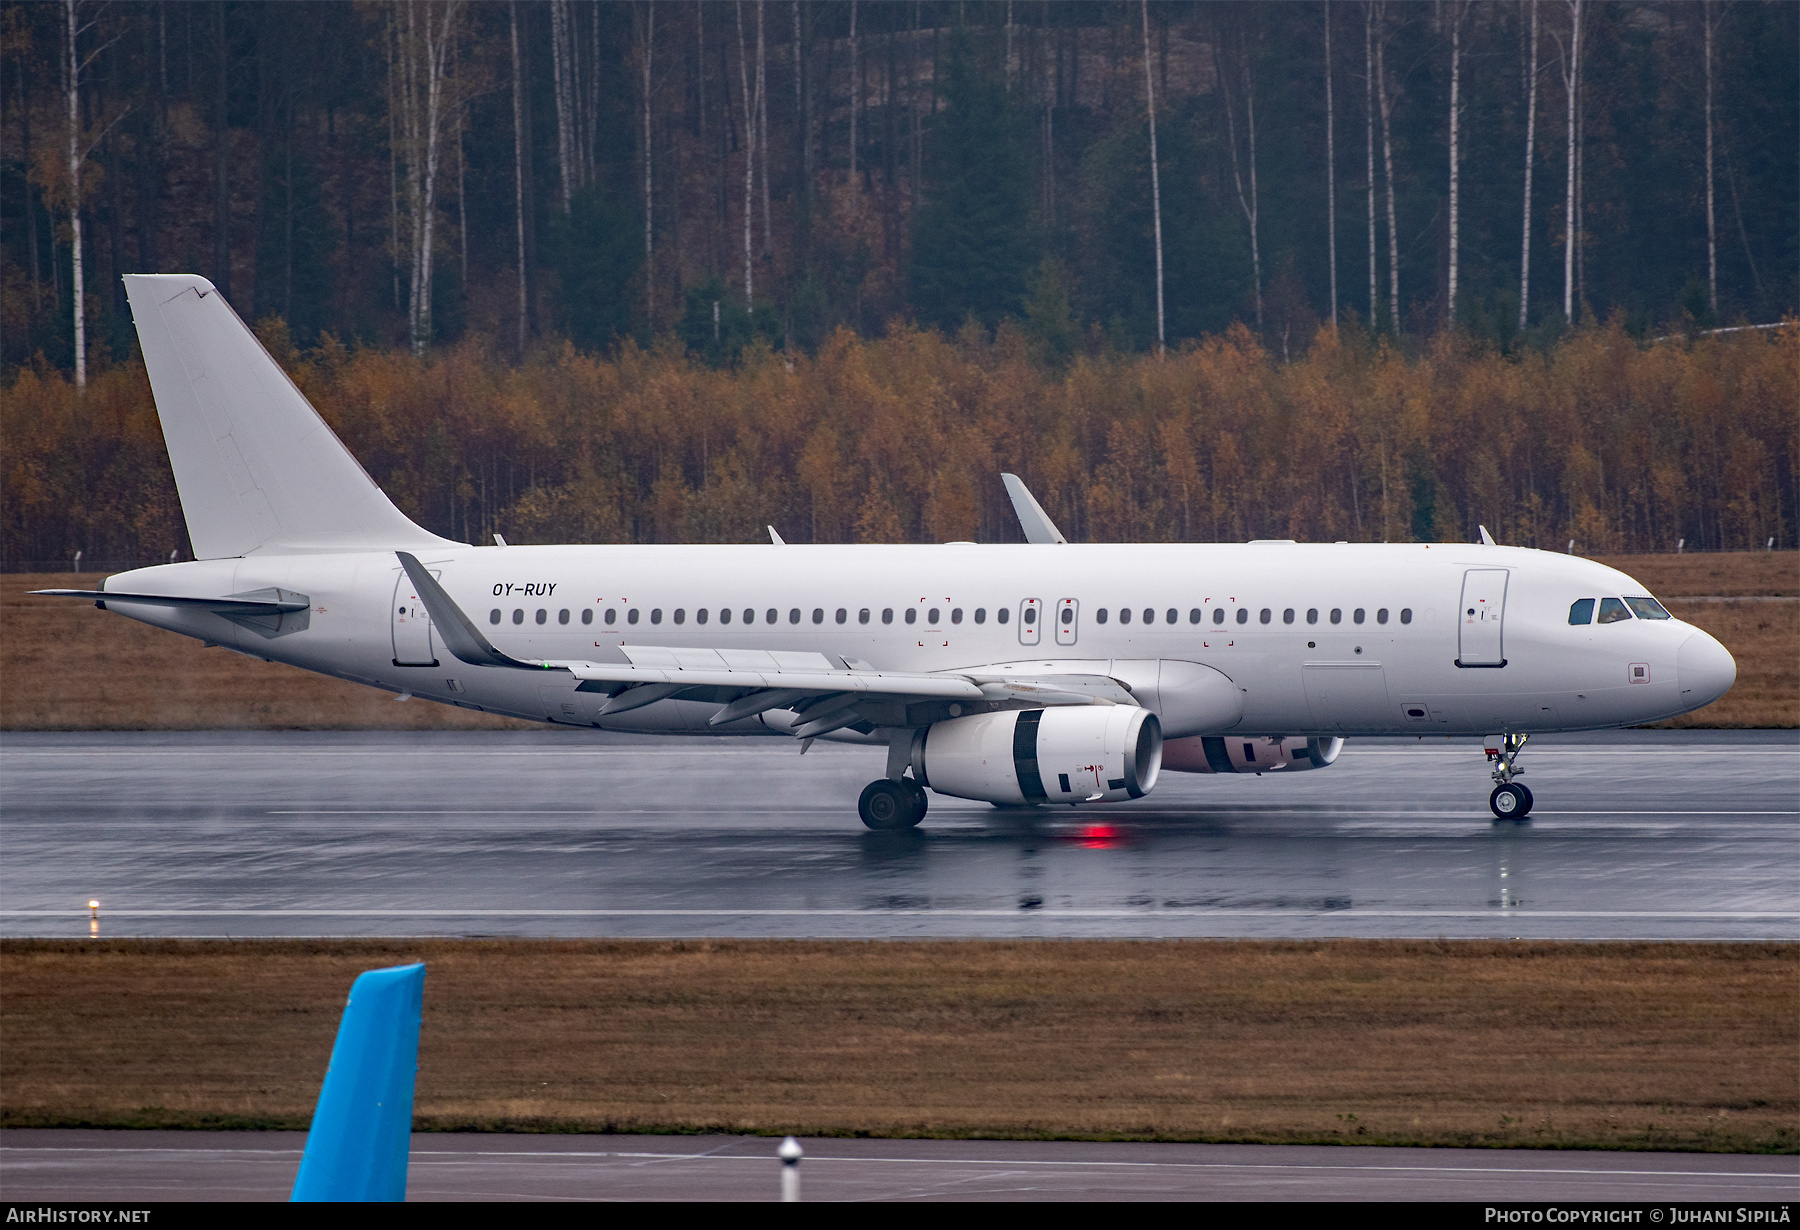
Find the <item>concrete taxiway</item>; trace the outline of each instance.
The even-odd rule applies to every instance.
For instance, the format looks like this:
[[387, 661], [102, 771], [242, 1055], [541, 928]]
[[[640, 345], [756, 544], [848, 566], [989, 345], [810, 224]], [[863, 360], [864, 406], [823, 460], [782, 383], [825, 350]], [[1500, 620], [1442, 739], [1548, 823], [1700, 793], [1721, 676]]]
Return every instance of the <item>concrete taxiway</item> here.
[[1495, 824], [1485, 806], [1489, 785], [1478, 742], [1353, 740], [1332, 768], [1284, 777], [1165, 776], [1150, 798], [1118, 806], [1011, 811], [935, 796], [923, 829], [898, 835], [867, 833], [855, 819], [856, 794], [883, 766], [879, 750], [767, 739], [667, 740], [551, 731], [517, 733], [9, 733], [0, 742], [0, 935], [88, 936], [88, 899], [101, 900], [100, 935], [1023, 936], [1388, 936], [1753, 939], [1800, 937], [1800, 737], [1793, 732], [1652, 731], [1538, 738], [1522, 758], [1538, 804], [1528, 824]]
[[[1046, 1142], [808, 1139], [801, 1168], [803, 1198], [817, 1200], [1400, 1200], [1617, 1202], [1779, 1202], [1800, 1199], [1800, 1158], [1766, 1156], [1337, 1147]], [[774, 1139], [753, 1137], [515, 1136], [437, 1134], [413, 1136], [407, 1198], [417, 1201], [584, 1200], [776, 1200], [780, 1191]], [[304, 1144], [303, 1133], [77, 1131], [13, 1130], [0, 1133], [0, 1183], [7, 1201], [271, 1200], [289, 1195]]]

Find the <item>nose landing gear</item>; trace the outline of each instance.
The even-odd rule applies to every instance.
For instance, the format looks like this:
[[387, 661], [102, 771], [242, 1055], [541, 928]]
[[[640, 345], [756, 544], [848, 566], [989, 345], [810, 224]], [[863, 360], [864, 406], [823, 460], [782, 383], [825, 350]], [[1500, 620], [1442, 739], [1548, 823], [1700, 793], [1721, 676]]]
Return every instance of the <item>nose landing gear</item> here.
[[1523, 821], [1535, 802], [1529, 788], [1513, 780], [1524, 771], [1515, 764], [1529, 737], [1525, 734], [1507, 734], [1500, 736], [1489, 736], [1484, 743], [1487, 760], [1494, 766], [1491, 775], [1496, 784], [1489, 798], [1490, 809], [1498, 821]]

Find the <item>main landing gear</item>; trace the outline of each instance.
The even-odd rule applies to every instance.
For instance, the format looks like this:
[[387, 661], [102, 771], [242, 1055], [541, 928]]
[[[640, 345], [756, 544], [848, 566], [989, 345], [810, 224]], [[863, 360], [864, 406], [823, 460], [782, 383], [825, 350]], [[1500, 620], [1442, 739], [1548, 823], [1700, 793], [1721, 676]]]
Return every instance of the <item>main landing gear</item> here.
[[869, 783], [863, 790], [859, 800], [859, 817], [868, 828], [878, 831], [899, 831], [917, 826], [923, 819], [929, 806], [926, 791], [917, 781], [909, 777], [900, 779], [883, 778]]
[[1490, 809], [1498, 821], [1523, 821], [1532, 808], [1534, 800], [1530, 789], [1513, 779], [1523, 773], [1515, 761], [1529, 738], [1527, 734], [1509, 734], [1501, 736], [1489, 736], [1484, 744], [1488, 761], [1494, 765], [1491, 775], [1496, 784], [1489, 798]]

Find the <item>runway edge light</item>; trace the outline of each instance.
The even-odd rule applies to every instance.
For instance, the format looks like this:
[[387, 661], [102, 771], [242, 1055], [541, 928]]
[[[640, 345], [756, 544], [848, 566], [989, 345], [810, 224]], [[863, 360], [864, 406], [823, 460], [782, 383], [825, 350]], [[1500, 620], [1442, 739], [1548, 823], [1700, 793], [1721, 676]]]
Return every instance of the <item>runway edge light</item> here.
[[292, 1201], [401, 1201], [405, 1200], [425, 965], [417, 963], [364, 972], [353, 983], [308, 1135], [306, 1146], [292, 1195]]

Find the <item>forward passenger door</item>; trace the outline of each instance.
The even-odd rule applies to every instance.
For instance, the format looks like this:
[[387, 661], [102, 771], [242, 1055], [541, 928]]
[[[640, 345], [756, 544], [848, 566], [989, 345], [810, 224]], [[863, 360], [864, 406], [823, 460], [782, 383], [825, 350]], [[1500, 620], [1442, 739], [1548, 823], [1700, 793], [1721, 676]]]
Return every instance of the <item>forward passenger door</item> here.
[[1459, 651], [1456, 663], [1459, 667], [1503, 667], [1506, 663], [1503, 639], [1503, 619], [1509, 569], [1470, 569], [1465, 572], [1462, 600], [1458, 610], [1459, 634]]

